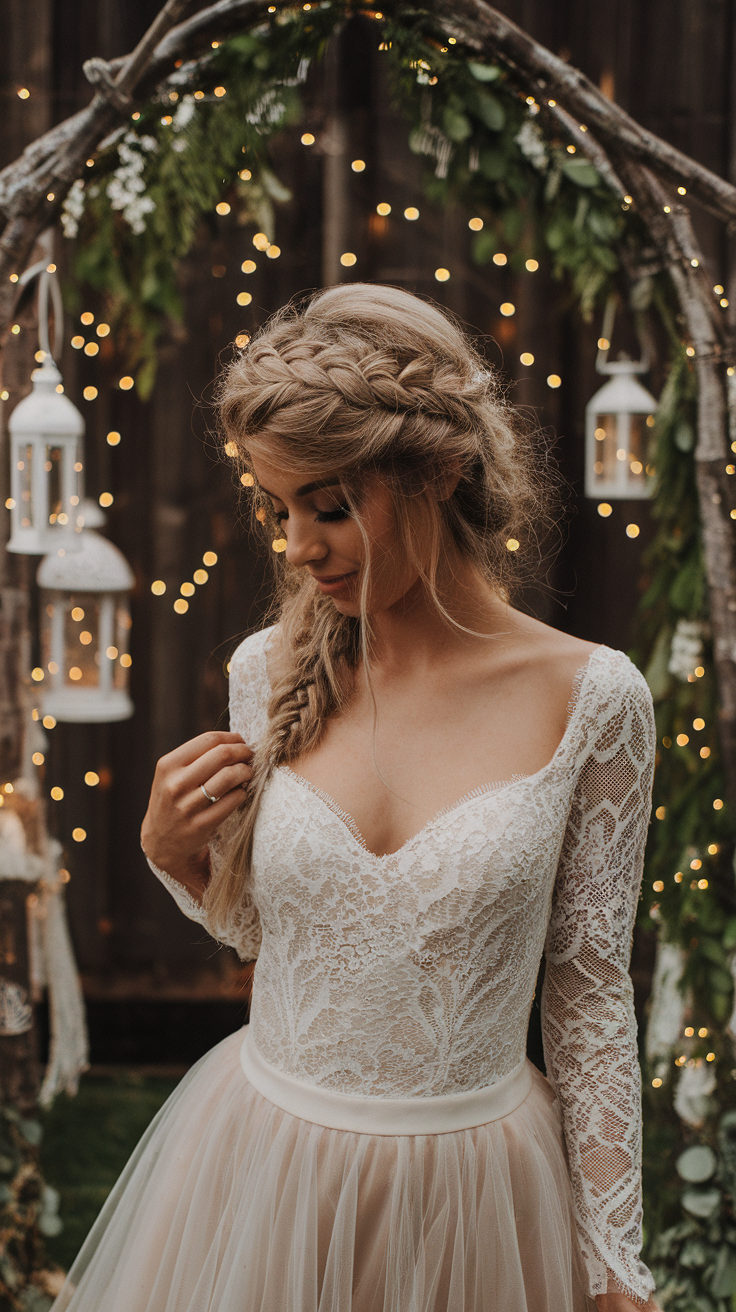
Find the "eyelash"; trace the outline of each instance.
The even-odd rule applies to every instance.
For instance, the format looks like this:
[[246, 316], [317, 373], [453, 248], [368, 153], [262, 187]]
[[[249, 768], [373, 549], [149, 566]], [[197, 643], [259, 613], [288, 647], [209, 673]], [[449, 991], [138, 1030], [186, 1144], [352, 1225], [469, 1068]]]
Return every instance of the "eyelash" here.
[[[319, 523], [328, 523], [337, 522], [349, 517], [351, 512], [348, 506], [341, 506], [333, 511], [315, 513], [315, 521]], [[282, 523], [288, 519], [288, 512], [284, 511], [275, 512], [275, 517], [278, 523]]]

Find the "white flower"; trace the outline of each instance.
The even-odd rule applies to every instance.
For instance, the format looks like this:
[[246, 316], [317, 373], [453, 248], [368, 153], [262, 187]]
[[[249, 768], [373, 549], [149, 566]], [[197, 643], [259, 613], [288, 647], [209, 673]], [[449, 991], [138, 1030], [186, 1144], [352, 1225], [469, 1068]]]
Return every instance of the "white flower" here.
[[263, 95], [245, 115], [247, 121], [256, 127], [256, 131], [264, 131], [269, 127], [277, 125], [281, 120], [285, 112], [286, 107], [283, 102], [278, 100], [276, 90], [272, 88]]
[[193, 117], [195, 112], [195, 102], [192, 96], [186, 96], [179, 104], [173, 117], [173, 127], [176, 132], [183, 130], [189, 123]]
[[699, 621], [690, 621], [680, 618], [678, 622], [672, 640], [668, 670], [682, 681], [687, 682], [702, 661], [702, 645], [704, 633], [704, 625]]
[[716, 1085], [716, 1078], [714, 1063], [706, 1063], [700, 1060], [694, 1064], [682, 1067], [674, 1098], [674, 1107], [681, 1119], [696, 1129], [701, 1126], [711, 1110], [711, 1097]]
[[79, 178], [73, 184], [64, 202], [61, 213], [61, 220], [64, 237], [73, 238], [78, 234], [79, 221], [83, 213], [85, 201], [84, 194], [84, 182]]
[[646, 1036], [646, 1055], [648, 1060], [657, 1063], [657, 1075], [664, 1076], [671, 1052], [681, 1033], [686, 1012], [691, 1000], [685, 997], [679, 987], [686, 960], [685, 953], [679, 946], [659, 940], [657, 949]]
[[515, 138], [522, 152], [535, 168], [542, 171], [547, 167], [548, 155], [545, 143], [539, 127], [529, 119], [526, 119]]
[[138, 138], [133, 134], [128, 134], [120, 144], [118, 150], [120, 165], [108, 181], [106, 191], [112, 208], [121, 212], [134, 233], [141, 234], [145, 229], [145, 215], [155, 209], [155, 203], [150, 197], [145, 195], [145, 184], [142, 175], [145, 170], [145, 160], [139, 151], [132, 148], [132, 143], [140, 144], [146, 150], [158, 149], [154, 137], [144, 137]]

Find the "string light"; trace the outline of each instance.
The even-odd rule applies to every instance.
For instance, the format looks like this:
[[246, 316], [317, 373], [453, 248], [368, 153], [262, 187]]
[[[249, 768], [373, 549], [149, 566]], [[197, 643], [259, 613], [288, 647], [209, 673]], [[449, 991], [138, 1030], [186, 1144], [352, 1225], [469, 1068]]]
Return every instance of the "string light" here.
[[663, 891], [664, 887], [664, 883], [660, 880], [653, 881], [653, 889], [655, 892], [659, 892]]
[[235, 343], [238, 348], [243, 349], [247, 346], [250, 340], [249, 334], [245, 333], [239, 333], [235, 339]]
[[108, 445], [113, 446], [118, 446], [121, 440], [121, 435], [118, 431], [114, 430], [108, 433], [106, 439]]
[[56, 725], [57, 722], [54, 716], [50, 715], [45, 715], [42, 720], [43, 727], [49, 730], [53, 729]]
[[468, 223], [468, 227], [473, 231], [479, 231], [483, 229], [484, 225], [483, 219], [479, 217], [472, 217]]
[[64, 790], [58, 786], [53, 786], [50, 791], [50, 795], [53, 800], [58, 801], [62, 800], [64, 796]]
[[366, 162], [361, 159], [356, 159], [351, 162], [351, 168], [353, 172], [359, 173], [365, 171], [366, 167]]
[[21, 87], [17, 92], [17, 96], [22, 100], [27, 100], [30, 96], [30, 90], [25, 87]]
[[539, 268], [539, 263], [536, 259], [530, 258], [525, 263], [525, 268], [530, 272], [536, 272]]
[[442, 282], [447, 282], [450, 278], [450, 272], [447, 268], [441, 267], [435, 270], [434, 276], [437, 281]]
[[389, 203], [385, 202], [377, 203], [376, 211], [379, 215], [383, 217], [388, 216], [391, 212], [392, 207]]
[[678, 871], [674, 876], [674, 880], [677, 884], [682, 883], [684, 877], [682, 872]]
[[83, 391], [83, 396], [85, 400], [90, 401], [95, 400], [98, 394], [98, 389], [93, 386], [86, 386]]
[[166, 591], [166, 583], [162, 580], [154, 580], [151, 585], [151, 592], [155, 595], [159, 596], [164, 594]]
[[231, 211], [231, 207], [229, 203], [225, 202], [219, 202], [216, 206], [216, 213], [221, 216], [227, 216]]
[[416, 207], [411, 206], [404, 209], [404, 218], [410, 221], [415, 221], [419, 219], [420, 213]]
[[352, 252], [344, 252], [340, 257], [340, 261], [341, 265], [348, 267], [355, 265], [357, 261], [357, 256]]
[[252, 301], [252, 295], [247, 292], [240, 292], [236, 298], [236, 303], [242, 307], [249, 305]]
[[514, 304], [509, 302], [503, 302], [500, 307], [500, 313], [505, 317], [510, 317], [515, 314], [516, 308]]
[[683, 196], [687, 194], [686, 188], [683, 186], [678, 186], [677, 191], [679, 195]]
[[256, 263], [252, 260], [248, 259], [241, 264], [241, 271], [246, 274], [250, 274], [254, 272], [257, 267]]
[[182, 598], [178, 598], [173, 604], [173, 608], [177, 614], [184, 614], [188, 611], [189, 607], [188, 601]]
[[132, 389], [134, 385], [134, 380], [132, 376], [123, 376], [119, 381], [119, 388], [124, 391]]
[[722, 799], [716, 798], [713, 803], [713, 809], [718, 810], [723, 809], [724, 803]]
[[182, 596], [189, 597], [195, 593], [195, 587], [193, 583], [189, 582], [183, 582], [180, 587], [180, 592]]
[[252, 474], [248, 472], [246, 472], [241, 475], [240, 480], [241, 484], [245, 487], [252, 487], [254, 484], [254, 478]]
[[222, 86], [214, 87], [214, 93], [215, 97], [219, 98], [223, 98], [227, 93], [226, 88]]
[[514, 538], [509, 538], [506, 543], [507, 550], [511, 552], [515, 552], [519, 549], [520, 545], [519, 541]]
[[700, 755], [702, 759], [706, 759], [711, 755], [711, 750], [709, 746], [705, 746], [700, 748], [699, 756]]
[[245, 181], [249, 181], [252, 177], [252, 173], [250, 169], [246, 168], [240, 170], [238, 175], [241, 180]]
[[84, 776], [84, 781], [88, 786], [93, 787], [97, 786], [100, 781], [100, 776], [94, 771], [87, 771]]
[[309, 132], [305, 132], [300, 139], [302, 144], [306, 146], [312, 146], [315, 142], [315, 136]]
[[205, 569], [200, 568], [193, 572], [193, 580], [195, 584], [203, 585], [208, 581], [209, 575]]
[[666, 817], [666, 806], [660, 806], [655, 810], [655, 815], [657, 819], [662, 820]]
[[531, 366], [534, 362], [534, 355], [529, 352], [523, 352], [520, 356], [520, 361], [522, 365], [527, 366]]
[[557, 389], [561, 386], [562, 380], [560, 376], [556, 374], [552, 374], [547, 377], [546, 381], [548, 386], [553, 389]]
[[203, 556], [203, 564], [210, 568], [216, 564], [217, 564], [218, 558], [216, 554], [212, 551], [206, 551]]
[[598, 513], [601, 517], [605, 518], [609, 517], [612, 513], [612, 506], [608, 503], [603, 502], [598, 505], [597, 509]]
[[74, 841], [80, 843], [86, 840], [87, 834], [83, 828], [79, 827], [75, 827], [72, 831], [72, 837]]
[[252, 242], [256, 249], [263, 251], [271, 244], [266, 234], [262, 232], [258, 232], [252, 237]]
[[626, 534], [629, 538], [633, 539], [639, 536], [640, 530], [639, 526], [633, 523], [626, 526]]
[[101, 507], [106, 508], [113, 504], [114, 496], [109, 492], [102, 492], [99, 497], [98, 500]]
[[275, 259], [279, 257], [281, 253], [281, 248], [275, 244], [270, 244], [266, 249], [266, 256], [270, 259]]
[[492, 259], [494, 264], [500, 267], [504, 266], [508, 263], [506, 254], [502, 252], [498, 252], [493, 255]]
[[96, 355], [99, 351], [99, 344], [93, 341], [85, 344], [84, 351], [85, 355], [92, 357]]
[[45, 759], [43, 753], [39, 752], [34, 752], [32, 755], [32, 762], [37, 766], [41, 766], [44, 762]]
[[663, 1082], [660, 1077], [655, 1077], [652, 1081], [652, 1087], [656, 1088], [660, 1088]]

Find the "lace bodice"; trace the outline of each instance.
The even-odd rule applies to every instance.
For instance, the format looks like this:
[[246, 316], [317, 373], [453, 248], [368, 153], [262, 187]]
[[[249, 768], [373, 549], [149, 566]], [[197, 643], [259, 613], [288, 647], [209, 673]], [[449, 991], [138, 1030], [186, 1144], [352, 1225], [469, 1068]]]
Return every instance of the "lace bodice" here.
[[[593, 1295], [606, 1291], [609, 1270], [623, 1289], [643, 1301], [654, 1283], [638, 1257], [641, 1239], [640, 1085], [629, 961], [649, 813], [654, 751], [653, 713], [647, 683], [622, 653], [599, 646], [579, 673], [566, 731], [553, 759], [538, 773], [475, 791], [441, 813], [395, 853], [377, 858], [365, 847], [352, 821], [332, 801], [286, 767], [277, 768], [265, 792], [256, 828], [252, 882], [227, 939], [245, 959], [259, 954], [253, 982], [251, 1036], [265, 1060], [294, 1077], [346, 1093], [419, 1097], [475, 1089], [502, 1079], [522, 1061], [541, 953], [547, 954], [542, 1014], [545, 1062], [561, 1108], [580, 1238]], [[231, 665], [231, 727], [254, 746], [265, 729], [267, 704], [266, 631], [241, 643]], [[202, 910], [173, 879], [163, 876], [184, 913], [206, 925]]]

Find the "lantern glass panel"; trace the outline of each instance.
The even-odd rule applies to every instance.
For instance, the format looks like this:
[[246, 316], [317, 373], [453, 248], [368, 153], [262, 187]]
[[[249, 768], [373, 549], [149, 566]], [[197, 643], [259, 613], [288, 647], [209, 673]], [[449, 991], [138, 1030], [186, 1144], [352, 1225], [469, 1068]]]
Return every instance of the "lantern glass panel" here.
[[29, 529], [32, 525], [33, 506], [32, 495], [33, 465], [33, 456], [34, 450], [32, 445], [28, 444], [24, 447], [19, 448], [17, 463], [17, 469], [19, 473], [18, 487], [19, 497], [21, 504], [21, 526]]
[[69, 594], [65, 604], [64, 644], [65, 680], [81, 687], [97, 687], [99, 683], [99, 596], [93, 593]]
[[596, 416], [594, 477], [597, 484], [609, 484], [617, 478], [618, 418], [617, 414], [604, 414]]
[[640, 413], [631, 413], [629, 421], [629, 483], [641, 487], [646, 481], [647, 450], [650, 432], [648, 422], [651, 417]]
[[121, 657], [128, 654], [129, 640], [129, 633], [131, 626], [131, 617], [126, 604], [119, 602], [116, 607], [115, 622], [116, 645], [118, 649], [118, 655], [114, 665], [114, 678], [113, 682], [116, 689], [125, 690], [127, 686], [128, 675], [126, 667], [121, 664]]
[[63, 523], [65, 519], [60, 519], [63, 513], [62, 452], [61, 446], [47, 445], [44, 469], [48, 477], [47, 481], [48, 497], [48, 516], [49, 524], [56, 524], [58, 520]]

